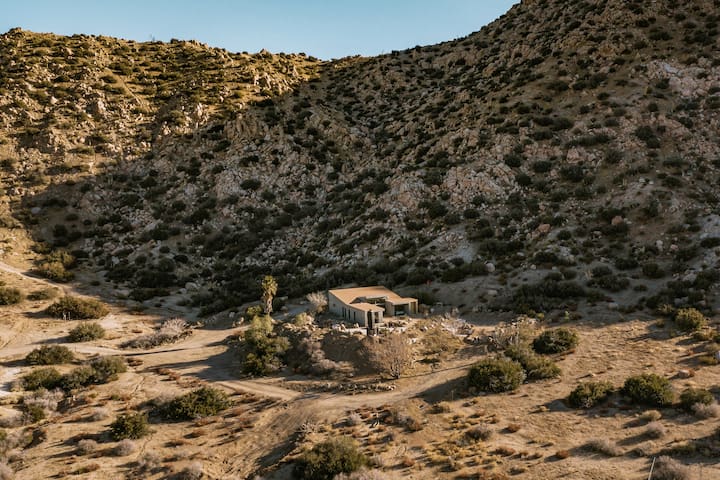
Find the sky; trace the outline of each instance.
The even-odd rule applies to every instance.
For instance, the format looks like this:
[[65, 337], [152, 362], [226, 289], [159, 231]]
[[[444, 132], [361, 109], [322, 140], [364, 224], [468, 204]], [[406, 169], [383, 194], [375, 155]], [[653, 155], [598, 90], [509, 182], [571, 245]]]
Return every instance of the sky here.
[[506, 12], [518, 0], [220, 0], [1, 0], [0, 33], [16, 27], [37, 32], [50, 32], [63, 35], [84, 34], [104, 35], [142, 41], [179, 39], [194, 40], [235, 52], [256, 52], [264, 48], [272, 52], [303, 53], [325, 59], [338, 58], [356, 54], [367, 56], [455, 39], [478, 30]]

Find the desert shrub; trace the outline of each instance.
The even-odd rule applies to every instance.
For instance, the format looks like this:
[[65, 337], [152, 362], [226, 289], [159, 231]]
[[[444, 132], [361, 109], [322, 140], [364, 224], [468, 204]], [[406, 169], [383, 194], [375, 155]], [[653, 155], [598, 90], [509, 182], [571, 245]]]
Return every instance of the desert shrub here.
[[584, 448], [593, 452], [604, 455], [613, 457], [622, 455], [623, 453], [622, 449], [620, 448], [614, 443], [608, 439], [605, 438], [601, 439], [592, 439], [587, 442], [584, 446]]
[[119, 373], [123, 373], [127, 371], [127, 366], [124, 359], [118, 356], [105, 356], [93, 360], [90, 365], [93, 371], [93, 379], [95, 383], [106, 383], [117, 379]]
[[23, 293], [17, 288], [11, 287], [0, 286], [0, 305], [11, 305], [20, 303], [24, 297]]
[[369, 464], [368, 458], [360, 451], [356, 442], [347, 437], [339, 437], [330, 439], [315, 445], [312, 449], [305, 451], [295, 463], [294, 473], [301, 479], [310, 480], [333, 480], [336, 475], [351, 473]]
[[146, 335], [141, 336], [135, 339], [125, 342], [120, 346], [124, 348], [143, 348], [141, 349], [152, 348], [161, 345], [175, 342], [185, 337], [191, 333], [190, 326], [183, 320], [179, 318], [174, 318], [165, 321], [156, 332]]
[[475, 441], [479, 440], [486, 441], [490, 440], [494, 435], [495, 431], [489, 425], [485, 424], [479, 424], [469, 428], [465, 433], [466, 436]]
[[278, 369], [282, 364], [281, 357], [289, 347], [289, 343], [286, 337], [277, 336], [273, 331], [272, 324], [272, 319], [268, 316], [263, 316], [254, 318], [250, 327], [245, 333], [245, 356], [242, 366], [243, 371], [248, 374], [255, 375], [265, 375]]
[[710, 405], [715, 401], [713, 394], [708, 390], [700, 388], [686, 388], [680, 395], [680, 408], [688, 412], [692, 412], [695, 405], [697, 404]]
[[77, 449], [78, 453], [83, 454], [87, 454], [95, 452], [97, 449], [98, 445], [96, 441], [91, 439], [81, 439], [77, 445]]
[[21, 381], [22, 387], [26, 390], [33, 391], [42, 388], [49, 390], [56, 388], [59, 384], [62, 376], [55, 368], [49, 367], [37, 369], [23, 376]]
[[674, 315], [674, 321], [681, 330], [686, 331], [696, 331], [707, 325], [707, 320], [701, 312], [694, 308], [684, 308], [676, 311]]
[[232, 404], [226, 393], [221, 390], [210, 387], [203, 387], [186, 394], [177, 397], [159, 406], [157, 412], [165, 419], [178, 421], [187, 420], [214, 415], [227, 408]]
[[528, 347], [519, 345], [514, 345], [507, 348], [504, 353], [511, 359], [521, 364], [526, 374], [526, 378], [530, 381], [560, 377], [561, 372], [560, 368], [550, 359], [537, 354]]
[[58, 290], [55, 288], [46, 287], [32, 292], [26, 297], [30, 300], [36, 301], [49, 300], [54, 298], [58, 296]]
[[26, 356], [25, 361], [31, 365], [48, 365], [68, 363], [74, 360], [74, 355], [68, 347], [60, 345], [45, 345], [32, 351]]
[[694, 415], [698, 418], [704, 419], [709, 418], [715, 418], [720, 417], [720, 405], [714, 402], [709, 404], [697, 403], [692, 406], [692, 411]]
[[101, 302], [93, 299], [86, 299], [70, 296], [66, 296], [55, 302], [47, 308], [47, 313], [53, 317], [71, 320], [76, 319], [82, 320], [87, 319], [94, 319], [102, 317], [108, 314], [109, 310], [107, 306]]
[[644, 433], [647, 437], [656, 439], [664, 437], [666, 435], [667, 431], [666, 427], [658, 421], [654, 421], [647, 424]]
[[64, 397], [64, 393], [60, 390], [48, 390], [41, 388], [28, 395], [23, 396], [21, 404], [24, 418], [27, 423], [33, 423], [42, 419], [57, 411], [59, 403]]
[[579, 339], [576, 332], [567, 328], [561, 327], [556, 329], [546, 330], [533, 340], [533, 348], [536, 352], [544, 354], [552, 354], [563, 353], [576, 347]]
[[136, 451], [137, 447], [134, 441], [129, 438], [125, 438], [118, 443], [114, 448], [113, 453], [117, 456], [128, 456]]
[[674, 392], [668, 380], [656, 374], [643, 374], [627, 378], [621, 390], [622, 394], [630, 398], [633, 402], [655, 406], [667, 406], [672, 404], [674, 397]]
[[517, 362], [512, 360], [500, 358], [482, 360], [471, 367], [468, 376], [468, 382], [469, 386], [474, 387], [481, 391], [495, 393], [511, 391], [516, 390], [525, 379], [525, 373], [521, 365]]
[[84, 342], [104, 338], [106, 331], [100, 324], [93, 322], [89, 323], [83, 323], [70, 330], [68, 338], [69, 342]]
[[67, 392], [84, 387], [93, 383], [94, 379], [94, 370], [88, 366], [81, 366], [62, 376], [59, 382], [58, 386]]
[[590, 408], [604, 401], [613, 393], [614, 389], [611, 383], [602, 381], [598, 382], [585, 382], [575, 387], [568, 397], [568, 403], [575, 408]]
[[114, 422], [110, 425], [111, 435], [113, 439], [117, 441], [127, 439], [138, 439], [143, 437], [149, 433], [148, 421], [146, 415], [142, 413], [130, 413], [118, 416]]
[[689, 480], [693, 477], [690, 468], [668, 456], [661, 456], [657, 458], [652, 477], [653, 480]]

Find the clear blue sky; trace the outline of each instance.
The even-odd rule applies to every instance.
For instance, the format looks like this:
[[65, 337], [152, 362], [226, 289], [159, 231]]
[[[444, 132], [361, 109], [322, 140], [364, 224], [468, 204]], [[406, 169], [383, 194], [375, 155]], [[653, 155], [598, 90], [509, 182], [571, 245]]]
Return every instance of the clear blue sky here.
[[354, 54], [371, 55], [454, 39], [478, 30], [507, 11], [518, 0], [222, 0], [6, 0], [1, 2], [0, 33], [16, 27], [39, 32], [50, 32], [66, 35], [78, 33], [99, 34], [141, 41], [180, 39], [192, 39], [236, 52], [243, 51], [256, 52], [263, 48], [276, 52], [304, 52], [324, 59], [337, 58]]

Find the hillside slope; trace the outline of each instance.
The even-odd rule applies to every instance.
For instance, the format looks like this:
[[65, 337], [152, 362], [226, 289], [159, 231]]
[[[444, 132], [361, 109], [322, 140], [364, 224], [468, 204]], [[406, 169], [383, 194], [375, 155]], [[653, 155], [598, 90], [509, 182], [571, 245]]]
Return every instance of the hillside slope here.
[[463, 39], [371, 58], [354, 57], [323, 64], [303, 55], [232, 54], [190, 42], [141, 44], [97, 37], [68, 38], [12, 31], [2, 36], [2, 64], [12, 65], [0, 77], [5, 227], [29, 228], [36, 240], [73, 251], [83, 269], [100, 272], [139, 301], [179, 290], [208, 315], [256, 298], [257, 277], [270, 272], [280, 278], [281, 293], [292, 295], [349, 282], [418, 285], [481, 277], [484, 284], [500, 287], [500, 296], [481, 288], [464, 302], [465, 309], [552, 310], [587, 300], [629, 310], [671, 303], [711, 309], [718, 276], [720, 149], [720, 73], [717, 1], [557, 1], [524, 1], [488, 27]]

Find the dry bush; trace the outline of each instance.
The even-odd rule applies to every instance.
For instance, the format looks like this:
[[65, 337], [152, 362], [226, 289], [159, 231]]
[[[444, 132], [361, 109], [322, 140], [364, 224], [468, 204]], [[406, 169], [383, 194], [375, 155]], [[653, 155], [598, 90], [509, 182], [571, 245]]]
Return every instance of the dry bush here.
[[413, 348], [407, 335], [400, 333], [394, 333], [378, 337], [367, 337], [365, 344], [370, 362], [378, 372], [388, 374], [393, 378], [399, 378], [402, 374], [411, 364], [413, 357]]
[[539, 329], [536, 319], [528, 316], [521, 316], [509, 324], [501, 323], [496, 326], [490, 336], [492, 342], [497, 348], [502, 349], [515, 345], [529, 344], [536, 335]]
[[433, 413], [449, 413], [451, 410], [451, 405], [447, 402], [441, 402], [434, 404], [431, 409], [432, 414]]
[[184, 468], [178, 475], [178, 480], [200, 480], [203, 476], [203, 467], [202, 463], [198, 462], [194, 462]]
[[320, 313], [325, 310], [328, 304], [327, 297], [324, 292], [314, 292], [306, 295], [306, 299], [308, 300], [312, 307], [312, 313]]
[[128, 341], [121, 344], [121, 348], [147, 349], [178, 341], [191, 333], [191, 327], [183, 320], [179, 318], [172, 318], [164, 322], [157, 331]]
[[720, 417], [720, 406], [716, 403], [709, 404], [699, 403], [695, 403], [692, 407], [693, 414], [698, 418], [703, 419]]
[[666, 427], [658, 421], [652, 421], [646, 425], [644, 434], [649, 437], [656, 439], [664, 437], [666, 435], [667, 431]]
[[138, 459], [137, 466], [140, 472], [151, 472], [159, 468], [161, 464], [161, 460], [160, 456], [155, 453], [151, 452], [146, 452]]
[[361, 424], [362, 423], [362, 419], [361, 415], [356, 412], [351, 412], [346, 419], [346, 422], [348, 426], [356, 426]]
[[620, 448], [613, 442], [608, 439], [602, 438], [604, 439], [592, 439], [587, 442], [584, 446], [584, 448], [598, 454], [615, 457], [617, 456], [621, 456], [623, 453], [622, 449]]
[[659, 456], [656, 462], [652, 477], [653, 480], [690, 480], [692, 476], [690, 468], [668, 456]]
[[110, 417], [110, 412], [107, 408], [101, 407], [95, 407], [89, 417], [89, 421], [101, 421], [106, 419]]
[[643, 412], [639, 417], [641, 421], [650, 422], [656, 421], [663, 417], [660, 411], [656, 410], [650, 410]]
[[79, 454], [83, 455], [92, 453], [97, 450], [98, 444], [95, 440], [89, 439], [83, 439], [78, 442], [77, 446], [77, 450]]
[[137, 448], [136, 444], [133, 440], [129, 439], [123, 439], [116, 445], [113, 451], [116, 456], [127, 456], [135, 452]]
[[565, 459], [569, 458], [571, 454], [570, 451], [566, 450], [560, 450], [555, 453], [555, 457], [556, 457], [559, 459]]
[[486, 441], [490, 440], [493, 436], [495, 432], [489, 425], [485, 424], [479, 424], [468, 429], [465, 433], [465, 435], [473, 440], [479, 440]]

